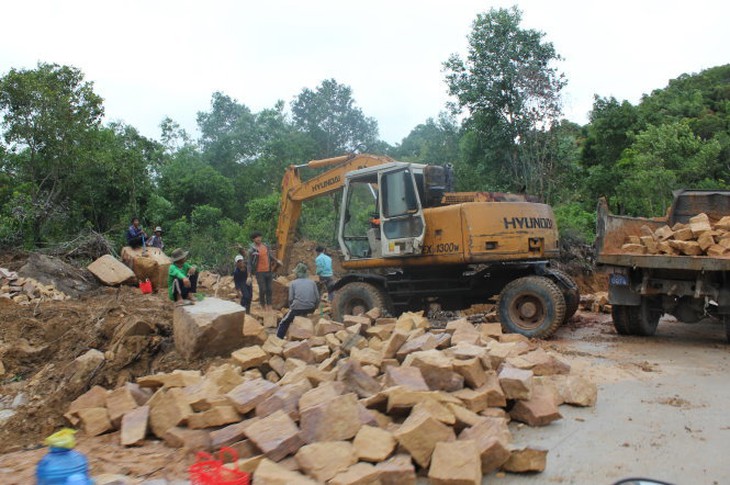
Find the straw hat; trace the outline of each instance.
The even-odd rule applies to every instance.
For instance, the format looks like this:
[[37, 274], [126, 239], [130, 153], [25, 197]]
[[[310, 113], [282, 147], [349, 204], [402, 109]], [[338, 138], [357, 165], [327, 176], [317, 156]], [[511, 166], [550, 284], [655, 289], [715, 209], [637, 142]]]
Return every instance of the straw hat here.
[[186, 258], [187, 258], [189, 252], [184, 250], [180, 248], [176, 248], [172, 253], [170, 257], [171, 261], [174, 263]]

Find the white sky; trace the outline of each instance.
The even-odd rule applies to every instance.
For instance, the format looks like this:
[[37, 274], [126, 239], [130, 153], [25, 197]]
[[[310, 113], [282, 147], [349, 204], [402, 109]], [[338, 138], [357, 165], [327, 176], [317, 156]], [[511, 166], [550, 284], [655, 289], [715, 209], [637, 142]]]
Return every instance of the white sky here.
[[221, 91], [256, 111], [273, 106], [279, 98], [289, 103], [305, 87], [313, 88], [329, 77], [351, 87], [356, 104], [379, 124], [381, 139], [398, 144], [416, 125], [444, 110], [448, 98], [441, 65], [452, 52], [465, 53], [472, 22], [477, 13], [517, 4], [523, 12], [523, 27], [543, 31], [565, 61], [559, 66], [570, 82], [565, 90], [565, 116], [574, 122], [585, 123], [595, 94], [638, 102], [642, 94], [661, 88], [677, 76], [730, 62], [730, 1], [569, 0], [476, 1], [472, 0], [371, 0], [356, 2], [344, 0], [197, 1], [169, 0], [82, 1], [20, 0], [3, 2], [0, 11], [0, 75], [12, 68], [34, 68], [39, 61], [69, 64], [81, 69], [104, 100], [107, 121], [120, 120], [137, 127], [144, 136], [160, 138], [159, 122], [168, 115], [196, 136], [196, 112], [209, 110], [212, 92]]

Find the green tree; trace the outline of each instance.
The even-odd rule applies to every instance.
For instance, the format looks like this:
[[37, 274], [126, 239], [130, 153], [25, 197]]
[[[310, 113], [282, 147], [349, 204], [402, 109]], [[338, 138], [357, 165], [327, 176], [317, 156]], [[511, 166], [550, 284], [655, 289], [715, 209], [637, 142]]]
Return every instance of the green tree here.
[[422, 163], [440, 164], [455, 163], [459, 158], [459, 147], [460, 129], [455, 119], [446, 113], [441, 113], [437, 119], [429, 118], [425, 123], [417, 125], [399, 145], [391, 150], [392, 155], [398, 160]]
[[35, 69], [12, 69], [0, 79], [0, 110], [3, 116], [4, 139], [9, 154], [6, 158], [8, 170], [25, 189], [20, 205], [26, 238], [37, 244], [50, 231], [43, 226], [57, 216], [68, 216], [66, 210], [68, 202], [78, 188], [74, 181], [74, 175], [80, 164], [88, 162], [89, 145], [103, 117], [102, 99], [93, 90], [93, 83], [84, 80], [84, 74], [77, 68], [53, 64], [39, 63]]
[[536, 158], [534, 150], [527, 149], [527, 139], [538, 132], [549, 133], [549, 127], [559, 119], [561, 112], [561, 91], [566, 84], [565, 77], [552, 65], [561, 59], [551, 42], [544, 42], [544, 33], [534, 30], [521, 28], [522, 12], [515, 7], [508, 9], [491, 9], [488, 13], [478, 14], [468, 38], [468, 51], [466, 59], [454, 53], [444, 64], [449, 92], [457, 100], [451, 106], [455, 113], [467, 112], [466, 128], [478, 134], [469, 151], [472, 158], [471, 163], [488, 166], [478, 171], [489, 173], [499, 179], [498, 184], [508, 184], [511, 188], [524, 187], [531, 191], [539, 190], [539, 177], [546, 169], [540, 166], [544, 158]]
[[316, 157], [321, 158], [334, 156], [353, 151], [357, 147], [362, 144], [369, 147], [376, 143], [378, 136], [377, 122], [373, 119], [365, 116], [360, 108], [356, 107], [350, 86], [339, 84], [333, 79], [326, 79], [314, 90], [306, 88], [296, 97], [291, 106], [295, 126], [308, 135], [315, 141], [317, 149]]

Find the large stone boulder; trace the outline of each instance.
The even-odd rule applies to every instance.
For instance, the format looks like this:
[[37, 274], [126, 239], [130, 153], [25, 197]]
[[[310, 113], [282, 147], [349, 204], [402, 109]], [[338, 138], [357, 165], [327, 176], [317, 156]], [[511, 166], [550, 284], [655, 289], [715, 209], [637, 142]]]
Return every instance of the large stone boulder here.
[[170, 258], [161, 250], [157, 248], [147, 248], [146, 252], [143, 256], [143, 248], [138, 248], [124, 247], [121, 253], [122, 261], [132, 270], [139, 281], [150, 280], [155, 290], [167, 288], [167, 281], [169, 268], [171, 264]]
[[215, 298], [209, 297], [193, 305], [176, 307], [173, 317], [173, 331], [176, 350], [181, 356], [188, 359], [213, 356], [226, 356], [245, 345], [243, 330], [245, 311], [243, 307], [236, 303]]
[[107, 254], [102, 256], [90, 264], [87, 268], [102, 284], [109, 286], [116, 286], [127, 283], [133, 283], [135, 280], [135, 273], [121, 262], [112, 256]]

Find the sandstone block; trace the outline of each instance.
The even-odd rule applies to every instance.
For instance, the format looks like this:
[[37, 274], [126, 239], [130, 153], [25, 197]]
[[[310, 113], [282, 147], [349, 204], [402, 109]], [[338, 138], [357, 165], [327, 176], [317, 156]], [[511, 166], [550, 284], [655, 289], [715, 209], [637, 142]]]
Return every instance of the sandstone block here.
[[290, 454], [295, 453], [303, 444], [299, 431], [295, 422], [284, 411], [278, 411], [273, 414], [261, 419], [246, 427], [244, 431], [246, 435], [268, 458], [273, 460], [278, 461]]
[[471, 440], [437, 443], [434, 450], [428, 474], [431, 483], [435, 485], [465, 485], [469, 484], [480, 485], [482, 480], [481, 462], [480, 455], [475, 441]]
[[133, 282], [135, 278], [134, 272], [120, 261], [108, 254], [106, 254], [97, 259], [86, 267], [102, 284], [109, 286], [116, 286], [127, 283]]
[[502, 467], [503, 470], [515, 473], [540, 472], [545, 470], [548, 450], [534, 447], [526, 447], [528, 448], [513, 450], [508, 460]]
[[331, 349], [326, 345], [321, 346], [311, 347], [312, 354], [314, 358], [314, 363], [320, 363], [324, 362], [328, 358], [329, 358], [331, 354]]
[[674, 241], [670, 241], [669, 243], [672, 247], [680, 252], [685, 255], [692, 256], [702, 255], [703, 252], [699, 244], [695, 241], [685, 241], [678, 240]]
[[[426, 333], [422, 335], [406, 341], [397, 351], [395, 355], [399, 360], [405, 359], [405, 357], [414, 352], [418, 352], [437, 349], [436, 348], [438, 344], [438, 339], [432, 333]], [[398, 332], [395, 332], [392, 337], [394, 337]]]
[[641, 244], [634, 244], [629, 243], [621, 245], [621, 252], [629, 254], [645, 254], [647, 251], [646, 247]]
[[264, 458], [261, 461], [255, 471], [255, 485], [315, 485], [319, 482], [312, 480], [297, 472], [289, 470], [268, 459]]
[[267, 353], [259, 346], [251, 346], [239, 349], [231, 353], [231, 358], [240, 366], [242, 370], [246, 370], [258, 367], [268, 361], [269, 357]]
[[461, 405], [450, 403], [445, 404], [454, 416], [454, 425], [455, 431], [461, 431], [466, 428], [474, 426], [484, 419], [484, 417], [469, 410]]
[[486, 374], [487, 379], [484, 385], [477, 389], [486, 392], [488, 404], [489, 407], [503, 407], [507, 405], [506, 396], [495, 371], [487, 371]]
[[369, 462], [378, 463], [386, 460], [395, 449], [396, 442], [391, 432], [372, 426], [362, 426], [355, 437], [353, 444], [355, 453], [360, 460]]
[[712, 230], [711, 224], [708, 216], [704, 213], [697, 214], [699, 215], [694, 216], [689, 219], [689, 227], [692, 232], [693, 236], [696, 238], [703, 234]]
[[393, 324], [385, 324], [381, 325], [375, 325], [371, 327], [366, 330], [366, 334], [369, 336], [377, 336], [381, 341], [385, 341], [392, 335], [395, 325]]
[[385, 342], [382, 349], [384, 359], [392, 358], [396, 357], [398, 350], [405, 344], [408, 339], [408, 335], [407, 331], [397, 330], [397, 329], [392, 332], [390, 336]]
[[458, 398], [463, 402], [465, 407], [472, 412], [477, 413], [489, 407], [488, 398], [488, 393], [486, 389], [474, 390], [469, 388], [465, 388], [452, 393], [452, 395]]
[[106, 397], [106, 407], [108, 411], [109, 418], [114, 428], [119, 428], [123, 416], [130, 411], [138, 407], [137, 403], [131, 391], [128, 387], [121, 387], [109, 392]]
[[306, 392], [312, 389], [312, 387], [308, 380], [304, 379], [296, 383], [283, 386], [273, 394], [256, 406], [256, 416], [263, 417], [270, 415], [279, 410], [286, 412], [291, 418], [297, 420], [299, 417], [299, 412], [298, 403], [302, 395]]
[[143, 256], [144, 248], [132, 248], [127, 246], [122, 249], [121, 256], [122, 261], [132, 270], [139, 281], [143, 281], [149, 279], [152, 284], [154, 289], [166, 289], [169, 268], [171, 264], [170, 258], [160, 249], [148, 247]]
[[258, 404], [278, 390], [279, 386], [261, 378], [244, 382], [226, 394], [231, 403], [240, 414], [245, 414], [254, 409]]
[[185, 423], [188, 417], [192, 414], [192, 410], [189, 405], [185, 396], [179, 388], [174, 388], [167, 390], [161, 389], [156, 392], [148, 403], [150, 407], [150, 414], [149, 421], [150, 427], [153, 433], [160, 438], [163, 438], [166, 431], [171, 428]]
[[718, 244], [717, 244], [710, 246], [706, 251], [708, 256], [715, 257], [722, 257], [728, 252], [728, 248]]
[[148, 430], [149, 406], [140, 406], [125, 413], [121, 420], [121, 430], [120, 435], [121, 445], [126, 446], [138, 445], [143, 442]]
[[167, 430], [162, 437], [166, 445], [173, 448], [182, 448], [188, 451], [209, 451], [211, 448], [209, 431], [204, 430], [192, 430], [187, 428], [177, 427], [172, 427]]
[[654, 231], [654, 236], [660, 241], [665, 241], [673, 237], [674, 233], [670, 227], [665, 225]]
[[339, 331], [344, 329], [344, 325], [340, 323], [333, 322], [329, 320], [325, 319], [321, 319], [314, 325], [314, 332], [316, 336], [324, 336], [328, 334], [333, 334]]
[[529, 399], [531, 395], [533, 383], [533, 375], [532, 371], [519, 369], [506, 365], [500, 368], [498, 375], [499, 382], [507, 399]]
[[433, 417], [439, 421], [447, 425], [452, 426], [455, 424], [456, 420], [455, 416], [449, 407], [433, 398], [427, 398], [420, 401], [413, 406], [411, 413], [411, 415], [421, 414], [425, 414]]
[[653, 236], [643, 236], [639, 239], [641, 239], [641, 244], [645, 246], [648, 254], [658, 254], [659, 250], [657, 241], [655, 240]]
[[357, 361], [351, 359], [347, 361], [341, 361], [337, 368], [337, 379], [344, 384], [346, 390], [356, 393], [360, 397], [368, 397], [378, 393], [381, 389], [381, 385], [361, 368]]
[[566, 376], [551, 376], [551, 381], [554, 385], [559, 396], [559, 401], [571, 405], [586, 407], [595, 405], [597, 398], [597, 388], [596, 384], [581, 376], [575, 375], [570, 375]]
[[106, 405], [106, 399], [108, 391], [100, 386], [96, 385], [73, 401], [72, 401], [67, 412], [64, 416], [72, 425], [76, 426], [79, 422], [78, 412], [82, 409], [95, 408], [104, 408]]
[[502, 466], [510, 457], [510, 452], [509, 448], [511, 440], [511, 436], [505, 420], [497, 418], [484, 418], [479, 423], [462, 431], [459, 436], [459, 440], [474, 440], [481, 459], [482, 474], [488, 474]]
[[346, 470], [338, 474], [328, 482], [328, 485], [379, 485], [382, 483], [379, 481], [380, 471], [372, 465], [368, 463], [364, 463], [360, 462], [353, 465]]
[[266, 342], [262, 345], [262, 349], [266, 352], [271, 355], [283, 356], [283, 348], [287, 341], [279, 338], [272, 334], [268, 336]]
[[295, 458], [300, 468], [309, 476], [323, 483], [329, 480], [339, 473], [345, 470], [358, 461], [352, 444], [347, 441], [331, 441], [329, 442], [320, 442], [304, 445], [296, 453]]
[[211, 407], [209, 410], [198, 413], [191, 414], [188, 418], [188, 427], [192, 429], [201, 429], [226, 425], [240, 421], [241, 417], [234, 407], [229, 405], [224, 406]]
[[487, 380], [487, 375], [480, 359], [475, 358], [464, 360], [455, 360], [452, 362], [453, 370], [464, 378], [465, 384], [474, 389], [478, 388], [485, 384]]
[[137, 378], [137, 384], [143, 388], [180, 388], [195, 385], [202, 381], [201, 371], [176, 370], [171, 373], [158, 373], [154, 375], [144, 376]]
[[390, 366], [385, 370], [384, 379], [384, 387], [401, 386], [413, 390], [428, 391], [429, 388], [424, 379], [420, 368], [411, 366], [405, 367], [400, 367]]
[[290, 326], [288, 331], [288, 335], [291, 339], [298, 340], [305, 340], [314, 336], [314, 325], [311, 319], [304, 317], [298, 316], [295, 317]]
[[416, 485], [416, 473], [410, 456], [406, 454], [398, 454], [383, 462], [377, 464], [376, 469], [380, 471], [379, 479], [382, 485]]
[[332, 399], [340, 395], [344, 392], [344, 385], [339, 382], [324, 382], [318, 386], [304, 393], [299, 400], [298, 404], [300, 412], [310, 407], [315, 406]]
[[218, 386], [219, 392], [225, 394], [244, 382], [240, 367], [227, 363], [216, 367], [212, 368], [206, 372], [205, 380]]
[[173, 332], [176, 349], [181, 356], [187, 359], [227, 355], [245, 345], [243, 330], [245, 311], [240, 305], [232, 302], [209, 297], [193, 305], [177, 307], [173, 314]]
[[441, 351], [435, 350], [420, 351], [410, 354], [404, 361], [404, 366], [412, 366], [420, 368], [423, 375], [424, 379], [431, 390], [441, 390], [449, 392], [463, 388], [463, 384], [464, 380], [462, 376], [453, 371], [453, 367], [452, 360], [445, 355]]
[[358, 403], [355, 394], [351, 393], [333, 398], [318, 405], [301, 410], [300, 419], [301, 432], [303, 440], [307, 443], [326, 441], [338, 441], [351, 439], [356, 435], [361, 426]]
[[351, 360], [354, 360], [358, 362], [363, 366], [370, 365], [377, 367], [379, 369], [382, 363], [382, 353], [378, 351], [371, 348], [366, 348], [362, 349], [352, 348], [350, 355]]
[[225, 446], [229, 446], [235, 443], [242, 441], [245, 437], [245, 429], [259, 419], [257, 417], [246, 421], [242, 421], [210, 432], [210, 440], [211, 446], [215, 449]]
[[360, 315], [356, 316], [352, 315], [345, 315], [343, 319], [343, 324], [344, 322], [345, 327], [351, 327], [358, 324], [361, 325], [362, 331], [370, 327], [372, 320], [368, 317], [364, 315]]
[[254, 317], [248, 314], [245, 314], [242, 330], [244, 343], [245, 346], [254, 345], [263, 345], [266, 341], [268, 337], [263, 325]]
[[303, 341], [295, 341], [287, 342], [284, 347], [283, 355], [286, 359], [295, 358], [303, 361], [309, 364], [315, 362], [314, 356], [307, 341], [301, 340]]
[[559, 374], [568, 374], [570, 371], [570, 365], [553, 355], [548, 353], [540, 347], [535, 350], [527, 353], [520, 356], [508, 358], [507, 363], [513, 367], [525, 370], [531, 370], [535, 376], [539, 376]]
[[550, 387], [543, 385], [534, 385], [531, 396], [528, 400], [518, 400], [509, 412], [512, 419], [525, 423], [531, 426], [544, 426], [555, 420], [562, 418], [558, 410], [556, 403], [556, 397], [553, 393]]
[[78, 411], [78, 416], [85, 432], [89, 436], [97, 436], [113, 429], [112, 423], [109, 419], [108, 413], [106, 408], [86, 408]]
[[690, 241], [695, 237], [690, 227], [685, 227], [675, 231], [673, 236], [675, 241]]
[[436, 443], [454, 441], [456, 438], [453, 429], [437, 420], [433, 417], [425, 413], [411, 414], [404, 422], [400, 428], [393, 434], [400, 445], [411, 454], [414, 461], [420, 466], [424, 468], [428, 467], [431, 461], [431, 456], [436, 445]]

